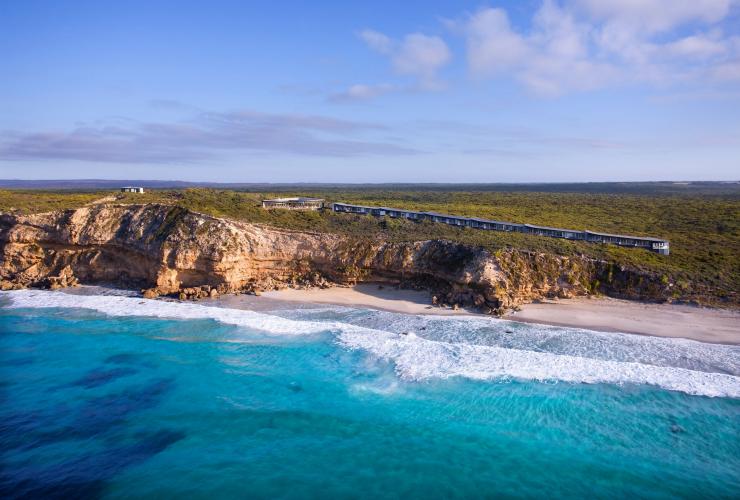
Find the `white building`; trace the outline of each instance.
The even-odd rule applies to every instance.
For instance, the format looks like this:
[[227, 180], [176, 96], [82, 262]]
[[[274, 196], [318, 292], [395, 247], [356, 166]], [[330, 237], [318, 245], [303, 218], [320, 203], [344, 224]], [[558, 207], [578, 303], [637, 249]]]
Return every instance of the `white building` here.
[[324, 199], [303, 197], [293, 197], [291, 198], [281, 198], [266, 200], [262, 200], [262, 208], [269, 209], [309, 210], [321, 210], [324, 206]]
[[144, 193], [144, 188], [142, 187], [138, 187], [128, 186], [126, 187], [122, 187], [121, 186], [120, 191], [124, 193], [128, 192], [133, 193]]

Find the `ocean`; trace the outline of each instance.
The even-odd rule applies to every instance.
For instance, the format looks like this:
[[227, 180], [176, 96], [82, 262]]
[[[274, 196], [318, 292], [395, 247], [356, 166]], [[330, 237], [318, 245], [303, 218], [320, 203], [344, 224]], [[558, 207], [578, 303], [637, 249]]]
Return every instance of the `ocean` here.
[[303, 305], [255, 311], [217, 307], [217, 303], [184, 303], [147, 300], [117, 292], [92, 295], [27, 290], [0, 293], [0, 495], [4, 498], [432, 498], [539, 497], [740, 498], [740, 347], [685, 340], [580, 330], [484, 318], [417, 316], [333, 306]]

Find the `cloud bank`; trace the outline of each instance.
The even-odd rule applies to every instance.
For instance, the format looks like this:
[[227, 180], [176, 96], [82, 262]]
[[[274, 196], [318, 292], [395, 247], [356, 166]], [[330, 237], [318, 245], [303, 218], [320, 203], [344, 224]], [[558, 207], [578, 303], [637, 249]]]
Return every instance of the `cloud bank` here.
[[228, 151], [234, 151], [327, 157], [351, 157], [373, 155], [404, 155], [416, 153], [410, 148], [387, 142], [368, 140], [364, 136], [386, 129], [378, 124], [344, 120], [321, 116], [293, 114], [271, 114], [252, 111], [202, 112], [187, 121], [170, 123], [122, 121], [98, 126], [82, 126], [66, 131], [27, 132], [5, 131], [0, 140], [0, 160], [65, 159], [100, 162], [145, 163], [191, 162], [208, 159]]
[[[513, 26], [508, 11], [502, 8], [485, 7], [444, 22], [453, 36], [461, 37], [465, 45], [465, 58], [470, 76], [476, 80], [510, 79], [536, 95], [552, 96], [611, 87], [635, 85], [665, 86], [700, 84], [726, 85], [740, 82], [740, 35], [726, 33], [726, 24], [739, 0], [543, 0], [526, 21], [525, 27]], [[329, 97], [333, 101], [361, 101], [400, 91], [440, 90], [445, 87], [438, 77], [439, 71], [453, 59], [452, 51], [441, 37], [412, 32], [397, 40], [377, 31], [365, 29], [357, 35], [371, 50], [387, 57], [396, 75], [413, 76], [416, 82], [413, 86], [390, 83], [374, 84], [357, 83]]]
[[534, 93], [546, 95], [641, 83], [667, 85], [710, 80], [719, 83], [740, 78], [740, 37], [727, 35], [717, 25], [730, 14], [731, 0], [575, 0], [561, 4], [552, 0], [545, 0], [531, 18], [528, 29], [513, 29], [506, 10], [499, 8], [485, 8], [450, 23], [454, 31], [465, 38], [469, 72], [476, 78], [512, 78]]

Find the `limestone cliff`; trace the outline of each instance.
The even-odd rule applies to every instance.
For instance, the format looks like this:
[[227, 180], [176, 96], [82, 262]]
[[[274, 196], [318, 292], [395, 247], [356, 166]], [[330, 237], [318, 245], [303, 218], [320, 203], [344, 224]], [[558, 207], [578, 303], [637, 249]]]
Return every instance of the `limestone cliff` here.
[[289, 286], [328, 286], [333, 283], [345, 284], [360, 281], [381, 281], [431, 289], [442, 303], [475, 306], [486, 312], [499, 312], [525, 302], [544, 297], [581, 295], [597, 292], [630, 298], [663, 299], [669, 292], [656, 277], [589, 259], [526, 253], [511, 249], [492, 253], [482, 249], [442, 240], [401, 243], [361, 240], [338, 235], [280, 229], [213, 217], [166, 205], [129, 205], [99, 204], [72, 210], [25, 216], [0, 214], [0, 285], [5, 289], [30, 286], [55, 288], [83, 283], [105, 282], [146, 289], [146, 295], [178, 294], [183, 298], [234, 292], [252, 292]]

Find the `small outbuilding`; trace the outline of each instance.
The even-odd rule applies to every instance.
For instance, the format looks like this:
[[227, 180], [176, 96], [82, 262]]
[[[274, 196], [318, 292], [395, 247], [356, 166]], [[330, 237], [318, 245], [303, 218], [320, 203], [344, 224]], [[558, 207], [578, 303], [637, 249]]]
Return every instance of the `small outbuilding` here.
[[262, 200], [262, 208], [267, 209], [277, 209], [300, 210], [321, 210], [324, 206], [324, 199], [304, 197], [293, 197], [289, 198], [281, 198], [266, 200]]
[[122, 187], [120, 188], [120, 192], [125, 193], [138, 193], [143, 194], [144, 192], [144, 188], [142, 187], [126, 186], [128, 187]]

